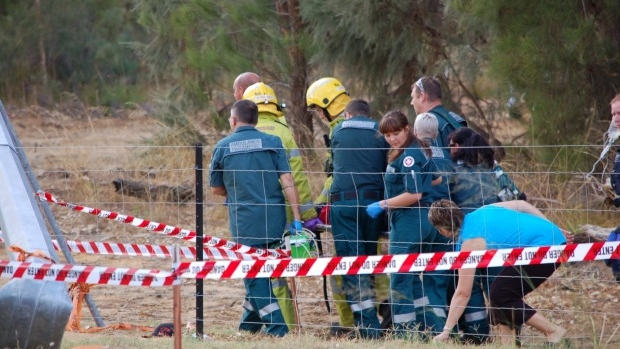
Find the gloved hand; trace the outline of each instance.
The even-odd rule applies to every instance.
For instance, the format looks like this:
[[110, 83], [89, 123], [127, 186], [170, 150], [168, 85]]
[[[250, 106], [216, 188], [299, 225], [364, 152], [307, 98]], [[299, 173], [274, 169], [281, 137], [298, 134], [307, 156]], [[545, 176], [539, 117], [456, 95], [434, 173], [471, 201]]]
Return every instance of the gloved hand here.
[[303, 227], [311, 231], [315, 232], [318, 224], [323, 224], [323, 223], [320, 218], [316, 217], [312, 219], [304, 222], [303, 225]]
[[302, 222], [297, 220], [294, 220], [289, 229], [289, 232], [293, 235], [295, 235], [302, 231]]
[[380, 202], [381, 201], [377, 201], [367, 206], [366, 211], [368, 215], [372, 218], [376, 218], [385, 210], [381, 207]]
[[614, 206], [616, 207], [620, 207], [620, 197], [616, 197], [613, 201]]

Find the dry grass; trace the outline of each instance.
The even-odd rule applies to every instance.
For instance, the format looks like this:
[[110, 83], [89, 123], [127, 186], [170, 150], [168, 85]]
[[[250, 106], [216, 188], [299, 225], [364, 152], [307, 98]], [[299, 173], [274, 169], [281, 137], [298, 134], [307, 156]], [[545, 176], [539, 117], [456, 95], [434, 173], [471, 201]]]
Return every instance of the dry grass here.
[[[125, 196], [115, 192], [111, 181], [120, 177], [155, 184], [194, 186], [194, 150], [182, 137], [154, 120], [143, 110], [138, 109], [112, 116], [107, 111], [91, 112], [82, 106], [66, 110], [83, 110], [76, 115], [34, 108], [15, 112], [12, 120], [42, 188], [57, 196], [61, 200], [118, 212], [194, 230], [195, 208], [192, 203], [181, 203], [170, 200], [154, 201]], [[240, 316], [243, 291], [240, 280], [205, 281], [205, 331], [212, 338], [206, 342], [198, 341], [186, 333], [183, 339], [183, 348], [211, 347], [216, 348], [368, 348], [417, 347], [423, 344], [391, 339], [373, 342], [330, 338], [327, 334], [328, 324], [337, 320], [336, 315], [326, 313], [322, 300], [322, 280], [318, 278], [299, 278], [299, 296], [304, 332], [279, 339], [238, 334], [236, 330]], [[561, 270], [547, 283], [527, 299], [553, 321], [569, 329], [569, 335], [578, 348], [616, 348], [620, 343], [620, 317], [617, 313], [619, 298], [618, 285], [613, 283], [610, 270], [599, 262], [571, 264]], [[526, 152], [510, 151], [502, 165], [533, 202], [559, 224], [574, 231], [583, 224], [617, 225], [617, 209], [602, 205], [602, 196], [576, 173], [562, 173], [534, 163], [526, 157]], [[171, 288], [129, 288], [98, 286], [93, 288], [92, 295], [107, 324], [123, 322], [152, 326], [170, 321], [172, 314]], [[52, 210], [67, 239], [72, 240], [171, 244], [179, 241], [112, 221], [54, 206]], [[109, 348], [172, 348], [172, 340], [168, 338], [142, 338], [142, 333], [113, 331], [99, 334], [65, 333], [62, 348], [71, 348], [82, 345], [100, 344]], [[221, 198], [213, 196], [205, 189], [205, 234], [228, 239], [227, 211]], [[168, 259], [156, 259], [76, 255], [77, 262], [83, 264], [168, 269], [172, 266]], [[313, 192], [318, 193], [323, 185], [322, 164], [323, 149], [320, 139], [313, 151], [319, 155], [307, 159], [306, 165]], [[184, 322], [193, 321], [195, 312], [194, 281], [186, 280], [183, 287], [182, 317]], [[209, 140], [205, 146], [204, 165], [206, 169], [210, 155], [210, 147], [223, 136], [203, 125], [199, 133]], [[523, 341], [530, 347], [537, 347], [541, 339], [539, 334], [526, 330]], [[94, 326], [94, 322], [85, 311], [84, 325]], [[144, 143], [157, 137], [163, 141], [156, 146]], [[451, 348], [458, 346], [440, 345], [432, 347]], [[0, 259], [6, 258], [4, 250], [0, 250]], [[0, 286], [7, 281], [0, 278]]]

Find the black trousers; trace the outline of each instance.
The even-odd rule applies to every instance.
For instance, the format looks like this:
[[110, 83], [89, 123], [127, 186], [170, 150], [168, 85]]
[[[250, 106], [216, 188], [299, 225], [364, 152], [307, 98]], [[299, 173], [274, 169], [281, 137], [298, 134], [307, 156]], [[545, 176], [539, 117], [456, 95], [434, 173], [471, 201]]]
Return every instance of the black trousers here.
[[497, 276], [490, 287], [490, 301], [492, 320], [492, 324], [501, 324], [509, 326], [511, 328], [518, 328], [531, 318], [537, 311], [524, 302], [523, 298], [534, 290], [547, 280], [560, 265], [558, 262], [557, 264], [548, 264], [508, 267], [504, 268]]

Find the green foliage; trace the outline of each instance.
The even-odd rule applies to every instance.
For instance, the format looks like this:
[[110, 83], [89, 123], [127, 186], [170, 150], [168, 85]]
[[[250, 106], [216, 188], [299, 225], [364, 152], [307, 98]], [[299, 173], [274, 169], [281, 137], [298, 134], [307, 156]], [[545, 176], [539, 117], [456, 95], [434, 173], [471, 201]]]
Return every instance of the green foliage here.
[[[459, 13], [461, 30], [473, 28], [476, 33], [486, 32], [485, 43], [481, 48], [489, 67], [488, 76], [506, 89], [510, 85], [523, 98], [531, 115], [531, 131], [533, 143], [550, 145], [600, 143], [602, 139], [591, 139], [592, 133], [600, 138], [600, 133], [589, 131], [599, 126], [601, 120], [609, 120], [609, 102], [620, 88], [619, 72], [620, 26], [617, 20], [620, 16], [620, 5], [617, 1], [603, 0], [584, 2], [534, 2], [498, 0], [454, 2], [451, 9]], [[584, 170], [592, 159], [580, 152], [569, 149], [564, 163], [575, 169]], [[548, 163], [555, 161], [551, 156], [555, 151], [537, 150], [538, 158]]]
[[318, 68], [318, 77], [338, 72], [339, 78], [352, 81], [347, 87], [361, 95], [368, 94], [381, 111], [386, 111], [396, 106], [403, 106], [407, 104], [411, 92], [410, 87], [417, 77], [423, 74], [434, 74], [437, 60], [443, 59], [440, 45], [442, 20], [440, 5], [435, 2], [393, 1], [366, 1], [360, 0], [348, 1], [309, 0], [300, 2], [300, 12], [311, 29], [314, 45], [311, 63]]
[[147, 0], [137, 1], [136, 8], [140, 15], [139, 22], [155, 34], [154, 40], [143, 48], [142, 57], [149, 67], [152, 75], [165, 78], [168, 83], [180, 86], [182, 93], [186, 94], [197, 106], [203, 106], [215, 100], [232, 99], [232, 82], [237, 74], [244, 71], [256, 71], [268, 81], [286, 81], [287, 65], [287, 58], [285, 49], [279, 37], [279, 29], [272, 1], [266, 0], [255, 1], [251, 0], [232, 1], [218, 0], [164, 1], [153, 2]]
[[174, 86], [180, 98], [186, 99], [189, 110], [209, 110], [212, 124], [227, 127], [227, 123], [220, 122], [228, 107], [233, 102], [232, 85], [237, 75], [245, 71], [254, 71], [273, 87], [280, 100], [290, 105], [289, 84], [291, 65], [287, 50], [291, 43], [287, 38], [281, 35], [280, 18], [276, 13], [275, 2], [271, 0], [241, 0], [237, 1], [215, 0], [193, 0], [181, 2], [169, 0], [155, 2], [146, 0], [138, 0], [135, 9], [139, 15], [139, 22], [154, 34], [153, 41], [138, 48], [142, 58], [149, 70], [152, 78], [168, 86]]
[[153, 99], [155, 104], [153, 116], [160, 121], [165, 129], [152, 139], [152, 143], [159, 146], [182, 145], [191, 145], [199, 142], [204, 143], [205, 141], [196, 124], [194, 124], [190, 113], [192, 108], [188, 101], [182, 94], [179, 88], [170, 88], [170, 89], [156, 93]]
[[[82, 94], [86, 90], [100, 91], [119, 89], [107, 95], [111, 98], [100, 100], [111, 105], [120, 105], [125, 102], [129, 101], [123, 92], [140, 81], [140, 62], [127, 42], [144, 39], [144, 30], [135, 23], [134, 14], [131, 10], [131, 0], [86, 0], [77, 2], [68, 0], [44, 0], [39, 2], [41, 17], [37, 17], [36, 1], [21, 1], [3, 5], [0, 15], [0, 45], [4, 48], [0, 52], [0, 69], [3, 75], [3, 83], [0, 87], [0, 94], [11, 96], [23, 96], [24, 102], [46, 102], [48, 98], [66, 91], [73, 93], [82, 98], [95, 94], [90, 93]], [[98, 101], [89, 99], [90, 104]]]
[[[26, 103], [49, 101], [49, 97], [68, 91], [87, 102], [121, 107], [124, 102], [140, 100], [150, 91], [174, 91], [174, 103], [183, 98], [183, 113], [207, 109], [216, 122], [232, 101], [232, 80], [242, 71], [256, 71], [276, 90], [279, 99], [291, 106], [288, 117], [292, 125], [300, 121], [311, 130], [303, 105], [303, 91], [310, 81], [329, 74], [340, 78], [354, 95], [371, 100], [377, 114], [397, 107], [414, 114], [409, 104], [410, 86], [420, 75], [433, 75], [441, 79], [444, 89], [444, 104], [461, 113], [473, 124], [493, 137], [496, 120], [507, 115], [530, 123], [530, 136], [535, 144], [600, 144], [601, 129], [606, 128], [609, 117], [609, 100], [619, 89], [620, 53], [620, 2], [613, 0], [599, 0], [576, 2], [542, 2], [499, 0], [428, 1], [305, 0], [298, 3], [303, 23], [292, 20], [298, 1], [250, 0], [227, 1], [223, 0], [86, 0], [77, 2], [68, 0], [14, 1], [0, 0], [0, 71], [3, 77], [0, 92], [3, 98]], [[555, 152], [536, 149], [536, 157], [548, 163], [563, 163], [580, 168], [591, 162], [592, 154], [567, 148], [564, 162], [555, 158]], [[41, 6], [41, 19], [37, 15], [37, 3]]]

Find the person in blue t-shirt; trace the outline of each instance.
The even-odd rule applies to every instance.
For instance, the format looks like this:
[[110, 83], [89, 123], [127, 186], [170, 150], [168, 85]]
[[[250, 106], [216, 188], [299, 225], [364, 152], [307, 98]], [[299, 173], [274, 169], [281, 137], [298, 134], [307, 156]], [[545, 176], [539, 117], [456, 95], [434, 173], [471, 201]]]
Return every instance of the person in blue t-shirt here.
[[[429, 211], [429, 219], [442, 235], [456, 240], [457, 250], [466, 251], [558, 245], [572, 242], [572, 234], [559, 228], [545, 217], [537, 208], [522, 200], [502, 202], [484, 206], [467, 215], [453, 202], [446, 199], [434, 202]], [[492, 283], [489, 298], [493, 322], [498, 325], [502, 344], [510, 344], [514, 336], [513, 330], [526, 324], [542, 332], [549, 343], [559, 343], [567, 330], [552, 323], [525, 302], [524, 297], [533, 291], [551, 276], [560, 263], [504, 267]], [[435, 342], [447, 340], [469, 300], [476, 269], [459, 269], [459, 279], [456, 291], [451, 302], [444, 332], [434, 338]]]

